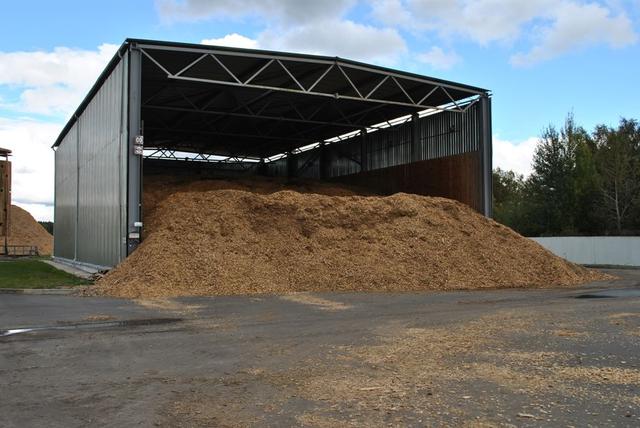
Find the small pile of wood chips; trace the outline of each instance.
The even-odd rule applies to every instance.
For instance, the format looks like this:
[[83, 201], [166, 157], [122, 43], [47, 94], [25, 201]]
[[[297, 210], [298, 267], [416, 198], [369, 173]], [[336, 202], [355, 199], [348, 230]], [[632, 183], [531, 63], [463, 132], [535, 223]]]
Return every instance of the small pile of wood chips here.
[[[38, 223], [30, 213], [18, 206], [12, 205], [10, 213], [8, 244], [13, 245], [37, 246], [38, 250], [41, 255], [48, 255], [52, 254], [53, 246], [53, 237], [42, 225]], [[0, 234], [0, 245], [4, 245], [4, 236]]]
[[328, 185], [304, 183], [290, 187], [279, 181], [239, 181], [207, 180], [181, 183], [167, 179], [147, 179], [144, 186], [151, 191], [145, 193], [145, 239], [137, 250], [93, 287], [95, 293], [129, 298], [195, 295], [221, 295], [298, 292], [303, 291], [368, 291], [385, 292], [518, 287], [545, 287], [568, 286], [608, 278], [601, 273], [578, 266], [555, 256], [533, 241], [453, 200], [399, 193], [391, 196], [357, 196], [352, 190]]

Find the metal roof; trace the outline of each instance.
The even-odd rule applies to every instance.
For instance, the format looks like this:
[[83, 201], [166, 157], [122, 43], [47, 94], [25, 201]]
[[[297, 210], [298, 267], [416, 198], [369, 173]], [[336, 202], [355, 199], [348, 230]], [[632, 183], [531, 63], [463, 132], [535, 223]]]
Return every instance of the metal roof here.
[[338, 135], [368, 127], [405, 115], [429, 109], [444, 109], [463, 112], [468, 101], [489, 93], [485, 89], [335, 57], [136, 39], [127, 39], [107, 67], [54, 144], [58, 145], [127, 48], [140, 50], [142, 58], [142, 118], [144, 122], [145, 145], [206, 153], [266, 157]]

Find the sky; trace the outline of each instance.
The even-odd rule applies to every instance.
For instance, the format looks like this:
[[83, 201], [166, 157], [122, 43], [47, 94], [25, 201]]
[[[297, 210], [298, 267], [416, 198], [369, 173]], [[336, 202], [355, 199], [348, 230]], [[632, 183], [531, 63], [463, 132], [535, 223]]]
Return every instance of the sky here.
[[256, 48], [338, 56], [487, 88], [492, 91], [494, 166], [528, 175], [531, 171], [531, 159], [541, 131], [550, 124], [560, 125], [568, 113], [573, 113], [577, 122], [590, 130], [597, 124], [615, 125], [621, 117], [640, 119], [640, 0], [384, 0], [374, 1], [340, 0], [309, 1], [293, 0], [113, 0], [106, 2], [59, 0], [4, 2], [0, 19], [0, 146], [13, 150], [13, 202], [27, 209], [39, 220], [53, 220], [54, 160], [51, 144], [119, 45], [128, 37]]

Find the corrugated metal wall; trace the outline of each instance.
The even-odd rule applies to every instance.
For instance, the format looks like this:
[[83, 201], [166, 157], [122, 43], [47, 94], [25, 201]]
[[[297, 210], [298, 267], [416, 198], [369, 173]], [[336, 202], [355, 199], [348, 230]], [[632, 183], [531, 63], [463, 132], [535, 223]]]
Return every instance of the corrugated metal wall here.
[[126, 220], [126, 147], [127, 63], [124, 58], [113, 70], [56, 151], [56, 199], [54, 256], [102, 266], [115, 266], [123, 257], [123, 243]]
[[77, 186], [78, 182], [77, 167], [77, 122], [67, 134], [55, 153], [55, 181], [54, 236], [54, 256], [69, 259], [75, 259], [76, 222], [77, 214]]
[[[415, 161], [435, 159], [479, 150], [480, 135], [479, 104], [476, 102], [463, 113], [447, 111], [418, 119], [419, 151], [416, 158], [412, 159], [411, 139], [413, 125], [410, 121], [399, 125], [366, 134], [365, 170], [373, 170], [411, 163]], [[353, 174], [361, 172], [361, 149], [362, 137], [357, 135], [342, 142], [327, 145], [328, 178]], [[295, 155], [295, 161], [299, 177], [320, 178], [320, 149], [314, 149]], [[267, 164], [268, 175], [283, 176], [287, 174], [286, 157]]]
[[[399, 192], [405, 192], [446, 197], [456, 199], [483, 213], [484, 209], [482, 198], [481, 131], [480, 102], [475, 102], [463, 113], [446, 111], [417, 119], [418, 144], [413, 144], [414, 124], [410, 121], [366, 134], [364, 146], [362, 136], [358, 135], [337, 143], [328, 144], [324, 147], [296, 154], [291, 161], [295, 164], [296, 176], [315, 179], [322, 178], [357, 185], [383, 194]], [[274, 176], [288, 176], [287, 158], [283, 158], [266, 165], [267, 174]], [[324, 165], [325, 175], [321, 175], [321, 157], [326, 161]], [[325, 156], [320, 155], [325, 149]]]

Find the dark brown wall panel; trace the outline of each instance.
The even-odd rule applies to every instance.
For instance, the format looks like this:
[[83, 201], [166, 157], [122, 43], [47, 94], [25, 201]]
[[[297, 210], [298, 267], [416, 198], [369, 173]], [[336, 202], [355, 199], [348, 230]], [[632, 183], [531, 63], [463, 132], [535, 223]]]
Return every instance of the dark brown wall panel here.
[[7, 225], [8, 227], [9, 220], [11, 201], [11, 162], [2, 160], [0, 163], [0, 236], [5, 236], [8, 232]]
[[457, 200], [466, 204], [482, 214], [481, 191], [481, 172], [480, 155], [478, 151], [390, 167], [333, 178], [332, 181], [363, 187], [382, 194], [391, 194], [401, 192], [430, 196], [439, 196]]

